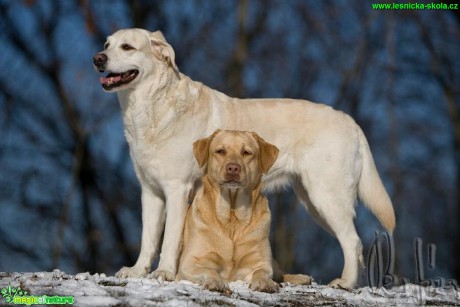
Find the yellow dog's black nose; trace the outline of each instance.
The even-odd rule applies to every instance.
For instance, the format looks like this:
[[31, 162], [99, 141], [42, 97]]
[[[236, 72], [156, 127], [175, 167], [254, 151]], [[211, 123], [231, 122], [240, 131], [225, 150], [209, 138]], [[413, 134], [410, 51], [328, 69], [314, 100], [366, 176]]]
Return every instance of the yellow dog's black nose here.
[[239, 174], [241, 170], [241, 166], [239, 164], [235, 163], [229, 163], [226, 165], [226, 169], [227, 173], [231, 175], [235, 175]]

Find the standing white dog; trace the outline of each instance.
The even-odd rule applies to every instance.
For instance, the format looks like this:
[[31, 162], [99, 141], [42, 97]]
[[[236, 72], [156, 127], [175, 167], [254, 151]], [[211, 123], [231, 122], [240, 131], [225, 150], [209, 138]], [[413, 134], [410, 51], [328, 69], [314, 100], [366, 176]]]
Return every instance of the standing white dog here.
[[279, 158], [264, 178], [264, 186], [270, 190], [290, 183], [300, 200], [321, 225], [339, 240], [344, 256], [344, 266], [341, 278], [332, 281], [330, 285], [351, 288], [356, 285], [359, 270], [362, 263], [362, 244], [356, 232], [353, 221], [355, 214], [354, 206], [358, 195], [377, 217], [385, 228], [391, 233], [396, 225], [392, 204], [378, 174], [366, 139], [361, 129], [349, 116], [330, 107], [303, 100], [283, 99], [242, 99], [232, 98], [191, 79], [178, 71], [173, 50], [159, 31], [151, 32], [141, 29], [128, 29], [119, 31], [108, 37], [104, 50], [93, 57], [96, 71], [110, 73], [99, 80], [106, 91], [116, 91], [121, 106], [125, 132], [136, 173], [142, 188], [142, 243], [139, 257], [134, 267], [123, 267], [116, 275], [120, 277], [134, 277], [145, 276], [149, 271], [164, 229], [164, 237], [158, 269], [153, 272], [153, 277], [173, 281], [177, 272], [180, 243], [190, 194], [199, 182], [202, 174], [194, 158], [192, 147], [193, 142], [208, 135], [217, 129], [225, 129], [255, 131], [263, 138], [280, 149]]

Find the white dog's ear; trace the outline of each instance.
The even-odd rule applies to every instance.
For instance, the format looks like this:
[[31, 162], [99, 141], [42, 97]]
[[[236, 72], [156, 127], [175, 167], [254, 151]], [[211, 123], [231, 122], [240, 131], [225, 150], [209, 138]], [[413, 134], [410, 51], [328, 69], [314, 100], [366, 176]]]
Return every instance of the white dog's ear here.
[[254, 137], [257, 141], [259, 145], [260, 150], [259, 155], [260, 153], [259, 160], [259, 165], [263, 174], [267, 174], [269, 170], [273, 165], [275, 162], [277, 158], [279, 153], [279, 149], [274, 145], [270, 144], [260, 137], [257, 133], [253, 132], [252, 133]]
[[157, 31], [155, 32], [151, 32], [150, 37], [151, 46], [153, 54], [160, 60], [164, 61], [174, 69], [176, 73], [180, 73], [175, 62], [175, 53], [171, 45], [167, 43], [161, 31]]

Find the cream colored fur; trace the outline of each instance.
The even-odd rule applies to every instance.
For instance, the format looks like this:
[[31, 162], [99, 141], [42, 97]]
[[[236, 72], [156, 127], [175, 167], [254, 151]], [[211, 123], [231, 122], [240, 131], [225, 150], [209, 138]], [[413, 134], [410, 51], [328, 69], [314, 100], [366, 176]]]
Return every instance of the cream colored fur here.
[[[108, 45], [103, 54], [107, 56], [107, 63], [97, 66], [98, 71], [122, 72], [136, 68], [140, 74], [131, 82], [110, 91], [116, 91], [121, 106], [126, 135], [136, 173], [142, 188], [143, 231], [140, 255], [134, 266], [122, 268], [116, 275], [122, 277], [144, 276], [149, 272], [154, 255], [159, 249], [160, 236], [164, 229], [164, 236], [159, 265], [152, 277], [173, 280], [177, 272], [180, 241], [188, 205], [187, 201], [190, 193], [200, 182], [202, 173], [193, 156], [192, 147], [193, 142], [210, 134], [217, 129], [225, 129], [255, 131], [268, 142], [277, 146], [280, 151], [278, 159], [263, 180], [265, 187], [270, 190], [291, 184], [300, 200], [321, 225], [338, 239], [344, 253], [344, 267], [341, 277], [332, 281], [331, 285], [351, 288], [356, 285], [359, 269], [362, 264], [362, 247], [353, 222], [357, 193], [361, 196], [366, 204], [379, 219], [388, 231], [392, 232], [395, 225], [395, 218], [391, 202], [377, 172], [366, 140], [359, 126], [348, 115], [324, 105], [303, 100], [285, 99], [239, 99], [230, 97], [191, 79], [178, 71], [173, 50], [160, 32], [151, 32], [141, 29], [119, 30], [107, 39]], [[128, 43], [133, 49], [121, 48]]]

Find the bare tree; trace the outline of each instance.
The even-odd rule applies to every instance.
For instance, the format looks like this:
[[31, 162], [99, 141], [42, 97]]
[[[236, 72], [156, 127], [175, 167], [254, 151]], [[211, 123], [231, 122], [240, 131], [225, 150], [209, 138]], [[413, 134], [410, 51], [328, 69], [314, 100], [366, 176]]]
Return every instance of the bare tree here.
[[[122, 166], [129, 161], [127, 155], [121, 155], [113, 161], [99, 152], [93, 137], [107, 120], [111, 119], [117, 110], [107, 102], [86, 110], [86, 95], [76, 96], [71, 87], [75, 81], [69, 83], [67, 73], [78, 74], [82, 71], [67, 71], [63, 68], [72, 64], [70, 56], [59, 51], [62, 40], [59, 25], [72, 10], [80, 8], [74, 4], [55, 1], [45, 5], [33, 2], [0, 3], [4, 40], [14, 57], [21, 59], [24, 76], [30, 73], [26, 70], [33, 70], [33, 80], [16, 80], [23, 84], [33, 84], [25, 93], [18, 92], [11, 83], [11, 78], [3, 79], [0, 85], [5, 96], [16, 102], [9, 113], [7, 131], [19, 142], [2, 144], [3, 151], [10, 154], [4, 157], [2, 165], [2, 185], [11, 187], [12, 191], [3, 197], [33, 212], [39, 220], [51, 224], [47, 231], [48, 245], [41, 245], [42, 252], [53, 255], [44, 265], [48, 269], [61, 266], [62, 255], [73, 254], [74, 266], [80, 270], [97, 271], [111, 266], [102, 255], [108, 252], [101, 245], [102, 238], [101, 233], [108, 230], [108, 234], [123, 245], [126, 239], [122, 227], [121, 217], [115, 208], [126, 202], [138, 202], [131, 193], [126, 193], [123, 188], [133, 187]], [[30, 14], [30, 22], [34, 24], [36, 33], [25, 33], [23, 26], [14, 19], [15, 11]], [[15, 167], [12, 163], [20, 163], [26, 154], [32, 154], [28, 163]], [[110, 171], [115, 178], [108, 180], [99, 175]], [[12, 185], [10, 175], [11, 173], [19, 184]], [[24, 243], [19, 240], [16, 248], [19, 252]], [[43, 98], [42, 90], [48, 90], [50, 96]], [[109, 224], [103, 225], [98, 221], [106, 219]], [[130, 258], [130, 254], [125, 250], [125, 257]], [[22, 252], [29, 255], [29, 248]]]
[[[454, 185], [458, 188], [453, 191], [454, 201], [449, 211], [451, 218], [449, 222], [449, 236], [455, 244], [451, 245], [451, 251], [452, 255], [460, 253], [460, 229], [457, 222], [460, 217], [460, 194], [458, 187], [460, 184], [460, 91], [458, 85], [460, 81], [459, 70], [460, 72], [460, 66], [450, 50], [437, 48], [433, 35], [430, 31], [429, 27], [420, 16], [416, 16], [423, 41], [430, 55], [432, 63], [430, 70], [433, 77], [439, 85], [442, 91], [442, 95], [441, 99], [445, 101], [447, 112], [447, 120], [451, 121], [452, 129], [452, 135], [453, 153], [455, 164], [455, 169], [456, 175]], [[453, 11], [456, 15], [456, 23], [457, 27], [452, 30], [452, 37], [460, 42], [460, 28], [459, 30], [460, 20], [458, 11]], [[454, 260], [454, 276], [460, 278], [460, 263]], [[441, 20], [442, 28], [446, 29], [451, 26], [451, 21], [446, 18]]]

